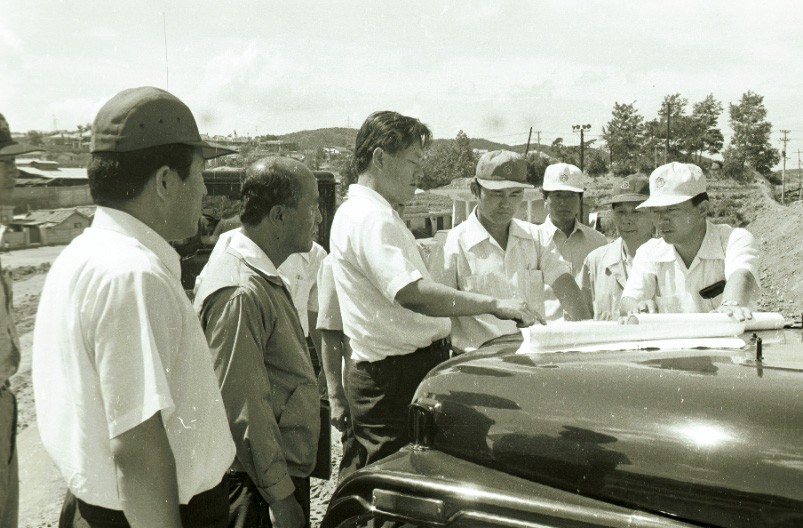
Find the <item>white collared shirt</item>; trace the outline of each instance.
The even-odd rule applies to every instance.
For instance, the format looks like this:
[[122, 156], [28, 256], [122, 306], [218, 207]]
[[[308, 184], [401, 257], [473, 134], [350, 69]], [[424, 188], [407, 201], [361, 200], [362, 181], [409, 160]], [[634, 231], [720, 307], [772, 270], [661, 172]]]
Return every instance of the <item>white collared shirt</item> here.
[[[560, 255], [554, 245], [537, 226], [517, 219], [511, 221], [506, 249], [502, 248], [482, 225], [477, 217], [475, 209], [467, 220], [450, 230], [445, 241], [442, 251], [436, 251], [432, 260], [432, 272], [434, 280], [460, 290], [488, 295], [502, 299], [521, 299], [541, 314], [544, 309], [544, 286], [553, 283], [560, 276], [570, 272], [569, 266]], [[518, 333], [515, 322], [500, 319], [488, 314], [452, 318], [452, 342], [456, 349], [463, 351], [471, 351], [490, 340], [503, 335]]]
[[340, 310], [340, 305], [337, 296], [332, 267], [333, 256], [327, 255], [322, 262], [319, 271], [317, 281], [318, 305], [318, 315], [316, 328], [320, 330], [343, 331], [343, 326]]
[[[538, 227], [545, 231], [549, 240], [553, 242], [562, 256], [570, 266], [572, 275], [580, 287], [583, 264], [586, 257], [591, 251], [608, 243], [606, 237], [601, 233], [577, 221], [571, 234], [567, 237], [563, 231], [556, 227], [548, 216], [543, 224]], [[547, 321], [561, 320], [565, 313], [551, 287], [547, 287], [545, 294], [545, 317]]]
[[132, 216], [118, 210], [98, 207], [91, 227], [73, 241], [59, 255], [48, 274], [41, 297], [34, 331], [32, 372], [38, 423], [42, 442], [75, 496], [88, 503], [116, 510], [122, 510], [109, 440], [129, 431], [159, 412], [174, 456], [180, 503], [185, 504], [195, 495], [218, 485], [234, 458], [235, 450], [204, 333], [180, 282], [179, 256], [163, 238]]
[[594, 317], [596, 319], [614, 320], [618, 318], [621, 295], [626, 282], [632, 268], [632, 259], [628, 259], [624, 248], [623, 239], [619, 237], [611, 243], [594, 250], [586, 257], [583, 272], [581, 276], [581, 287], [585, 295], [591, 299]]
[[305, 335], [309, 337], [310, 324], [308, 317], [308, 312], [318, 312], [318, 297], [316, 288], [318, 272], [322, 262], [327, 255], [326, 251], [318, 242], [313, 242], [310, 252], [292, 254], [278, 267], [278, 271], [290, 293]]
[[[632, 270], [622, 294], [640, 301], [654, 299], [660, 313], [699, 313], [708, 312], [718, 307], [722, 299], [721, 295], [711, 299], [703, 299], [699, 294], [700, 290], [730, 276], [736, 269], [751, 272], [758, 286], [758, 249], [752, 234], [747, 230], [706, 221], [706, 233], [697, 254], [688, 268], [673, 246], [660, 238], [652, 239], [641, 246], [636, 252]], [[752, 293], [751, 305], [756, 303], [760, 290], [757, 286]]]
[[357, 361], [376, 361], [391, 356], [408, 354], [448, 335], [450, 330], [450, 319], [425, 316], [402, 307], [395, 299], [397, 293], [405, 286], [423, 278], [430, 279], [430, 275], [419, 253], [414, 237], [398, 215], [381, 195], [366, 186], [354, 184], [349, 187], [348, 198], [338, 209], [334, 217], [330, 239], [330, 250], [333, 257], [333, 273], [343, 321], [344, 332], [351, 340], [352, 358]]

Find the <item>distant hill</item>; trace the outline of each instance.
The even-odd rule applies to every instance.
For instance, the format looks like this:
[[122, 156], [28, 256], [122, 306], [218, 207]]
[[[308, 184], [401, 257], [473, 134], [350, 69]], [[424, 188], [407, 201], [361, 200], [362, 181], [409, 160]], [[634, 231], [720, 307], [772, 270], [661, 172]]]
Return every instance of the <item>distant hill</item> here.
[[[335, 127], [301, 131], [275, 136], [278, 140], [296, 142], [302, 150], [320, 147], [341, 147], [353, 150], [358, 130], [351, 128], [343, 128]], [[511, 149], [509, 145], [495, 142], [480, 138], [470, 138], [471, 148], [484, 150]], [[440, 138], [433, 141], [433, 145], [446, 144], [454, 139]], [[519, 151], [524, 151], [522, 147]]]
[[328, 128], [300, 131], [278, 136], [278, 139], [285, 141], [296, 142], [301, 149], [314, 149], [320, 147], [337, 147], [353, 149], [355, 144], [357, 133], [357, 129], [341, 127]]

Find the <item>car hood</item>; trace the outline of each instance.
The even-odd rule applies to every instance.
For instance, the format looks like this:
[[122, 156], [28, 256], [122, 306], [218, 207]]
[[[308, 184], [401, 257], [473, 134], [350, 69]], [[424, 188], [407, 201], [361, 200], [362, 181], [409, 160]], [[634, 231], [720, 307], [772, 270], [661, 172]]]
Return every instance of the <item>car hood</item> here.
[[711, 525], [741, 525], [740, 520], [750, 519], [761, 525], [783, 524], [791, 512], [803, 512], [803, 353], [800, 331], [773, 332], [775, 343], [764, 345], [764, 361], [756, 362], [752, 345], [743, 350], [687, 350], [530, 354], [515, 354], [516, 345], [490, 347], [450, 360], [432, 371], [420, 386], [414, 400], [430, 409], [434, 420], [434, 449], [544, 484], [599, 499]]

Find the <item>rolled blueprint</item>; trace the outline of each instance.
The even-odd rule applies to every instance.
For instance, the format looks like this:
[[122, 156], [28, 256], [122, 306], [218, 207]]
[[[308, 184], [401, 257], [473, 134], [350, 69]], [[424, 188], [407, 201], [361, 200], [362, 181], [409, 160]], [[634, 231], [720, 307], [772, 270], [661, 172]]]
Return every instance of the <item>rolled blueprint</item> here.
[[[625, 324], [667, 324], [672, 325], [679, 324], [693, 327], [710, 325], [719, 327], [718, 325], [735, 321], [733, 317], [720, 313], [685, 313], [681, 314], [636, 314], [626, 317]], [[785, 321], [782, 314], [774, 312], [753, 312], [753, 318], [744, 321], [744, 331], [770, 330], [783, 328]]]

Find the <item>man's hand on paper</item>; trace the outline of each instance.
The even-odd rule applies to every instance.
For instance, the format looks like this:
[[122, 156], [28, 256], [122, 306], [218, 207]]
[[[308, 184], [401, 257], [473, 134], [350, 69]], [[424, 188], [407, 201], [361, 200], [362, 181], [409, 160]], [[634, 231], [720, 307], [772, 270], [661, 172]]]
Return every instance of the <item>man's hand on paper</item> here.
[[753, 318], [752, 311], [749, 307], [739, 305], [734, 301], [723, 301], [716, 309], [712, 310], [712, 313], [723, 313], [735, 318], [736, 320], [741, 321], [749, 320]]
[[528, 327], [538, 323], [545, 325], [546, 323], [544, 317], [535, 310], [528, 307], [526, 302], [519, 300], [510, 299], [508, 300], [498, 300], [493, 315], [499, 319], [512, 320], [516, 322], [517, 327], [522, 328]]
[[647, 299], [649, 300], [639, 301], [633, 309], [629, 310], [627, 315], [633, 315], [641, 313], [658, 313], [657, 305], [653, 299]]

